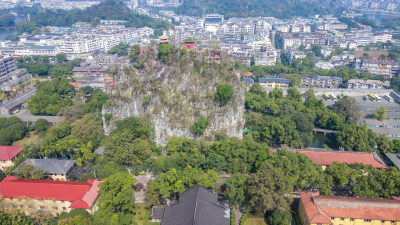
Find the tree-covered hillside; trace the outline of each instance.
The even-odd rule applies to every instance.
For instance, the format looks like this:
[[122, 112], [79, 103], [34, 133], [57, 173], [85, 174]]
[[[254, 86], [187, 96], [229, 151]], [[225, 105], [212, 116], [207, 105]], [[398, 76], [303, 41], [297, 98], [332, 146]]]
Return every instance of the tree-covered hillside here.
[[89, 22], [95, 24], [99, 23], [99, 21], [103, 19], [120, 20], [127, 20], [127, 26], [134, 27], [142, 27], [147, 26], [156, 29], [164, 29], [172, 25], [165, 21], [156, 20], [148, 16], [138, 14], [129, 9], [121, 0], [103, 0], [100, 4], [89, 7], [83, 10], [77, 9], [68, 11], [60, 9], [43, 9], [39, 6], [35, 6], [31, 8], [18, 8], [16, 11], [23, 14], [30, 14], [31, 22], [35, 23], [38, 26], [70, 26], [77, 22]]
[[279, 18], [287, 18], [295, 16], [311, 16], [317, 14], [333, 13], [340, 8], [340, 4], [338, 0], [259, 0], [189, 0], [185, 0], [181, 6], [177, 10], [178, 13], [187, 15], [200, 16], [205, 13], [219, 13], [224, 15], [227, 17], [244, 17], [267, 16], [271, 16]]

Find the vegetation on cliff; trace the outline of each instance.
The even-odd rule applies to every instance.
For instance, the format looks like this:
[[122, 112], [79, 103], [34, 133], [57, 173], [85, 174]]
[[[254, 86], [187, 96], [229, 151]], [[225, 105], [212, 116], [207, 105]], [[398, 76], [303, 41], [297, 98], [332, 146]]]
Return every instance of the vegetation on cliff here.
[[112, 113], [113, 117], [110, 123], [112, 125], [113, 121], [130, 116], [142, 116], [148, 118], [155, 126], [156, 143], [165, 144], [167, 139], [174, 135], [190, 137], [200, 136], [212, 139], [216, 133], [225, 132], [230, 136], [241, 137], [244, 123], [243, 117], [244, 109], [244, 87], [240, 80], [239, 70], [235, 68], [232, 58], [221, 53], [220, 57], [213, 57], [210, 51], [201, 52], [189, 51], [168, 45], [160, 45], [157, 51], [150, 51], [144, 54], [139, 54], [138, 48], [132, 47], [130, 57], [133, 61], [132, 65], [126, 65], [122, 68], [118, 66], [110, 70], [115, 80], [115, 85], [110, 91], [110, 107], [105, 109], [106, 113]]

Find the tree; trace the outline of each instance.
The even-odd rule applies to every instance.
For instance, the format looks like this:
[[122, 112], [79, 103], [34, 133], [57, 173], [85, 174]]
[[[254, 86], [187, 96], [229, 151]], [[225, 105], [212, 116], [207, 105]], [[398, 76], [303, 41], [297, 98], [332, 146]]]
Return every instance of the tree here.
[[92, 221], [90, 219], [83, 217], [79, 215], [77, 216], [63, 219], [58, 221], [58, 225], [91, 225], [92, 223]]
[[121, 165], [130, 166], [138, 165], [151, 155], [151, 147], [149, 142], [145, 139], [137, 138], [135, 140], [135, 135], [129, 129], [125, 129], [113, 134], [103, 143], [107, 150], [106, 154], [112, 158], [115, 162]]
[[34, 129], [35, 131], [42, 132], [47, 130], [50, 126], [49, 122], [47, 120], [43, 119], [39, 119], [35, 122]]
[[178, 170], [174, 168], [171, 169], [165, 173], [160, 174], [156, 179], [150, 182], [150, 185], [152, 185], [152, 190], [156, 193], [158, 193], [161, 197], [166, 198], [177, 193], [183, 193], [187, 189], [193, 187], [197, 185], [201, 185], [207, 188], [211, 188], [216, 189], [215, 185], [219, 178], [218, 174], [215, 171], [209, 170], [205, 172], [198, 168], [194, 168], [190, 166], [188, 166], [182, 170]]
[[168, 55], [173, 51], [173, 47], [171, 45], [167, 44], [162, 44], [158, 46], [158, 51], [159, 59], [161, 59], [164, 63], [168, 59]]
[[29, 73], [36, 74], [39, 76], [46, 76], [48, 75], [49, 67], [45, 64], [35, 64], [31, 66], [29, 66], [28, 71]]
[[297, 74], [289, 74], [285, 76], [287, 77], [285, 78], [289, 79], [289, 83], [290, 87], [292, 87], [299, 86], [301, 83], [301, 76]]
[[0, 224], [21, 225], [32, 225], [34, 224], [33, 221], [28, 218], [24, 213], [18, 212], [19, 213], [12, 214], [0, 213]]
[[376, 140], [378, 150], [382, 153], [382, 154], [387, 152], [390, 148], [390, 142], [388, 138], [384, 135], [380, 135]]
[[182, 147], [183, 141], [183, 137], [173, 136], [169, 138], [167, 143], [166, 145], [166, 149], [168, 154], [171, 155], [174, 153], [178, 152]]
[[107, 178], [99, 184], [100, 188], [98, 192], [99, 192], [99, 197], [98, 201], [99, 207], [99, 211], [109, 214], [113, 213], [132, 214], [135, 212], [134, 196], [134, 192], [133, 187], [135, 184], [135, 178], [131, 174], [121, 173], [117, 173]]
[[286, 212], [290, 211], [290, 205], [292, 201], [290, 197], [292, 192], [292, 184], [284, 174], [281, 169], [275, 168], [272, 164], [266, 161], [261, 164], [256, 173], [252, 174], [249, 179], [249, 186], [247, 190], [250, 197], [249, 203], [256, 211], [264, 213], [269, 210], [276, 210], [280, 212]]
[[217, 86], [217, 91], [215, 97], [216, 99], [220, 101], [221, 105], [225, 105], [231, 98], [233, 94], [233, 89], [231, 85], [226, 84], [222, 84]]
[[204, 132], [206, 128], [207, 127], [209, 122], [209, 118], [202, 116], [196, 121], [192, 127], [192, 132], [196, 135], [201, 136]]
[[288, 99], [291, 100], [295, 101], [300, 102], [302, 101], [302, 97], [300, 93], [296, 87], [294, 85], [293, 87], [289, 89], [288, 94]]
[[386, 114], [387, 108], [383, 106], [379, 107], [375, 112], [374, 110], [373, 117], [374, 118], [375, 118], [381, 121], [386, 119]]
[[273, 154], [269, 155], [268, 154], [265, 160], [271, 163], [274, 167], [279, 169], [283, 172], [285, 177], [289, 179], [293, 186], [295, 190], [303, 190], [307, 188], [319, 189], [321, 193], [326, 194], [330, 194], [330, 183], [327, 181], [321, 166], [316, 164], [309, 158], [305, 154], [297, 153], [283, 149]]
[[149, 138], [152, 132], [153, 132], [151, 123], [148, 119], [132, 116], [134, 117], [128, 117], [122, 120], [117, 121], [116, 124], [116, 129], [112, 132], [115, 133], [125, 130], [123, 129], [128, 129], [135, 139], [136, 138], [141, 138], [146, 139], [144, 138]]
[[66, 61], [67, 59], [65, 54], [63, 53], [59, 53], [55, 56], [56, 58], [58, 63], [62, 63]]
[[356, 122], [359, 120], [361, 107], [360, 106], [355, 98], [346, 96], [335, 102], [333, 109], [336, 113], [344, 116], [345, 120], [346, 123]]
[[372, 151], [376, 144], [376, 135], [372, 130], [365, 127], [365, 126], [354, 124], [345, 124], [342, 129], [337, 134], [337, 139], [338, 143], [346, 149], [348, 150], [359, 151]]
[[137, 61], [138, 58], [140, 53], [140, 46], [136, 44], [132, 46], [129, 54], [129, 58], [134, 62]]
[[268, 212], [267, 215], [267, 221], [269, 225], [279, 225], [290, 224], [292, 220], [292, 216], [290, 212], [282, 213], [281, 213], [278, 211], [274, 211], [272, 212]]
[[247, 182], [247, 178], [245, 175], [241, 174], [233, 174], [226, 182], [226, 192], [225, 196], [231, 206], [236, 206], [234, 207], [241, 206], [245, 202], [246, 196], [246, 191], [248, 187]]
[[18, 178], [19, 179], [32, 180], [30, 179], [37, 180], [44, 179], [48, 178], [48, 177], [43, 170], [37, 167], [32, 166], [29, 162], [24, 163], [20, 164], [17, 170], [16, 175]]

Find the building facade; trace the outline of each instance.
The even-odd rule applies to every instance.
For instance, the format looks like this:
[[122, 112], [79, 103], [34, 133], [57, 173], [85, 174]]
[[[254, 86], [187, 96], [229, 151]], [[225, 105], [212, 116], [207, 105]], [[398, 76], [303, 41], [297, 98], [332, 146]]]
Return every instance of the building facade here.
[[288, 88], [289, 86], [289, 79], [275, 78], [260, 78], [259, 81], [260, 86], [264, 88], [274, 88], [276, 87], [281, 88]]
[[390, 82], [388, 81], [372, 80], [355, 79], [351, 79], [349, 80], [348, 81], [348, 89], [385, 89], [390, 88]]
[[342, 83], [343, 79], [340, 77], [320, 76], [306, 75], [302, 75], [301, 84], [308, 87], [312, 87], [331, 88], [338, 88], [341, 83]]
[[400, 198], [392, 199], [394, 200], [350, 197], [334, 196], [323, 196], [318, 193], [300, 193], [299, 216], [303, 225], [400, 225]]
[[95, 203], [98, 197], [99, 183], [102, 181], [96, 180], [89, 180], [86, 182], [60, 181], [42, 180], [20, 180], [14, 176], [8, 176], [0, 182], [0, 210], [5, 212], [18, 210], [29, 216], [46, 214], [50, 214], [57, 217], [63, 213], [67, 213], [76, 208], [84, 209], [92, 214], [97, 210]]
[[397, 73], [398, 67], [394, 60], [380, 59], [363, 59], [362, 62], [360, 70], [369, 72], [374, 75], [380, 75], [388, 79], [392, 78]]
[[24, 149], [24, 147], [22, 146], [0, 146], [0, 170], [4, 171], [5, 170], [9, 167], [10, 167], [14, 166], [14, 162], [22, 149]]

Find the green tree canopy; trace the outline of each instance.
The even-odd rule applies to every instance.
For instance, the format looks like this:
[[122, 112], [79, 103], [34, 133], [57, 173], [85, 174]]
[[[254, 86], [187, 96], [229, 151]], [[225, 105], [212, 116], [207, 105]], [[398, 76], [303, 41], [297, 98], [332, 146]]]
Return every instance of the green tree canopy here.
[[375, 118], [381, 121], [386, 119], [386, 114], [387, 108], [383, 106], [380, 107], [374, 111], [373, 116]]
[[249, 203], [255, 210], [264, 213], [269, 210], [276, 210], [280, 212], [286, 212], [290, 211], [290, 207], [292, 200], [289, 196], [290, 196], [293, 190], [292, 184], [282, 171], [281, 169], [275, 168], [272, 164], [266, 161], [261, 164], [256, 173], [252, 174], [249, 179], [249, 186], [247, 190], [250, 197]]
[[121, 173], [117, 173], [107, 178], [100, 184], [98, 204], [99, 204], [99, 210], [110, 214], [112, 213], [133, 214], [135, 211], [134, 195], [134, 191], [133, 187], [135, 184], [135, 178], [131, 174]]
[[227, 103], [231, 98], [233, 94], [233, 87], [231, 85], [227, 84], [222, 84], [217, 86], [217, 91], [215, 95], [215, 98], [223, 105]]
[[196, 121], [192, 127], [192, 132], [196, 135], [197, 135], [201, 136], [204, 132], [207, 127], [209, 122], [209, 118], [202, 116]]
[[226, 192], [225, 196], [231, 206], [240, 206], [244, 204], [246, 199], [246, 191], [248, 187], [247, 180], [247, 176], [246, 176], [242, 174], [233, 174], [226, 182]]

